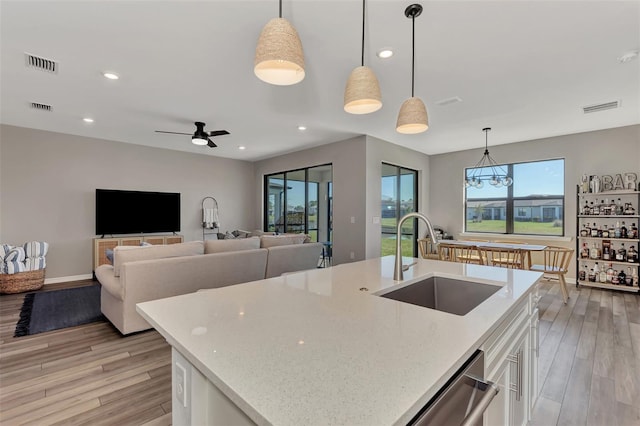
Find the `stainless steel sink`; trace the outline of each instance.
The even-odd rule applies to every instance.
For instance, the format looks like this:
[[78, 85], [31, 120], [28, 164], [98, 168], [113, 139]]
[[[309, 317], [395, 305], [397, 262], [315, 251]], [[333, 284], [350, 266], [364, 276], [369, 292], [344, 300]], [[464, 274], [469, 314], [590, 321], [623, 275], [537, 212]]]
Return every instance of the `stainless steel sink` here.
[[500, 289], [500, 286], [441, 277], [434, 276], [379, 296], [382, 297], [462, 316], [468, 313]]

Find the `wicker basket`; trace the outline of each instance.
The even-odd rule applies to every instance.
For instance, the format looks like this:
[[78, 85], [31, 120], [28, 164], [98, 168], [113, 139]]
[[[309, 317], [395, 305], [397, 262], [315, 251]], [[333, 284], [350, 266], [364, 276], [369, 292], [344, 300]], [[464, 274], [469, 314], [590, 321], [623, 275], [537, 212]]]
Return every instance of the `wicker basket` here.
[[0, 293], [5, 294], [11, 294], [29, 291], [38, 290], [44, 286], [45, 269], [23, 272], [12, 274], [0, 274]]

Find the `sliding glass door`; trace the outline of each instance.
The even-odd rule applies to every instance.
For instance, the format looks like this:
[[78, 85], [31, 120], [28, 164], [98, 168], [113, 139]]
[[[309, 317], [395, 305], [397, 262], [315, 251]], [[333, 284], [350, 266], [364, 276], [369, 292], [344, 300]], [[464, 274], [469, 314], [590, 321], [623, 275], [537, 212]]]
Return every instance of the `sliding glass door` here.
[[331, 242], [331, 198], [332, 166], [328, 164], [319, 166], [282, 172], [265, 176], [265, 187], [264, 230], [269, 231], [274, 231], [278, 233], [308, 233], [313, 241]]
[[[417, 171], [389, 164], [382, 163], [381, 200], [381, 255], [383, 256], [395, 254], [396, 230], [399, 219], [407, 213], [417, 211], [418, 202]], [[405, 221], [402, 228], [402, 255], [417, 257], [417, 219]]]

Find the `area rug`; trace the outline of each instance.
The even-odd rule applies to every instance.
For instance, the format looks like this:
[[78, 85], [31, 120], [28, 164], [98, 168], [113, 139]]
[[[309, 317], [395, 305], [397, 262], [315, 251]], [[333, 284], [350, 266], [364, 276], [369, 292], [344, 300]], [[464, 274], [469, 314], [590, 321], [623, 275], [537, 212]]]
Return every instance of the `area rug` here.
[[85, 324], [105, 319], [100, 310], [100, 284], [59, 290], [30, 293], [25, 296], [19, 320], [16, 326], [14, 337], [18, 337]]

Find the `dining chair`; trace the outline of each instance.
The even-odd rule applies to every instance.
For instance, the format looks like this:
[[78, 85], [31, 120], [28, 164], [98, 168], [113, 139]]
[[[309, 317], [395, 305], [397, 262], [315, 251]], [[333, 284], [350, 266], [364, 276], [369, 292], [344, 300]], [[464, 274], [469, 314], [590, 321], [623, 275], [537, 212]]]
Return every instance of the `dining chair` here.
[[[532, 264], [531, 259], [531, 255], [530, 251], [523, 251], [522, 256], [520, 264], [515, 265], [515, 268], [520, 269], [528, 269]], [[528, 243], [522, 241], [508, 240], [495, 240], [494, 243], [516, 244], [525, 245]], [[515, 262], [517, 261], [513, 259], [506, 258], [501, 260], [505, 263]]]
[[430, 236], [425, 238], [421, 238], [417, 240], [420, 254], [423, 259], [432, 259], [439, 260], [439, 254], [434, 248]]
[[542, 251], [543, 257], [543, 264], [537, 264], [531, 265], [530, 270], [535, 271], [542, 272], [546, 275], [554, 275], [558, 277], [558, 281], [560, 285], [564, 304], [566, 304], [569, 298], [569, 294], [566, 285], [565, 275], [568, 271], [569, 264], [573, 255], [574, 249], [556, 246], [548, 246]]
[[480, 254], [486, 265], [514, 269], [522, 269], [523, 261], [523, 250], [514, 248], [498, 247], [480, 247]]
[[438, 246], [438, 256], [440, 260], [463, 263], [483, 264], [482, 258], [478, 249], [476, 246], [461, 246], [444, 242], [440, 242]]
[[[460, 254], [465, 264], [466, 263], [472, 263], [477, 264], [486, 265], [486, 259], [482, 258], [481, 253], [476, 246], [476, 251], [465, 254]], [[490, 242], [486, 239], [472, 238], [466, 238], [459, 241], [476, 242]], [[468, 255], [468, 259], [464, 258]]]

